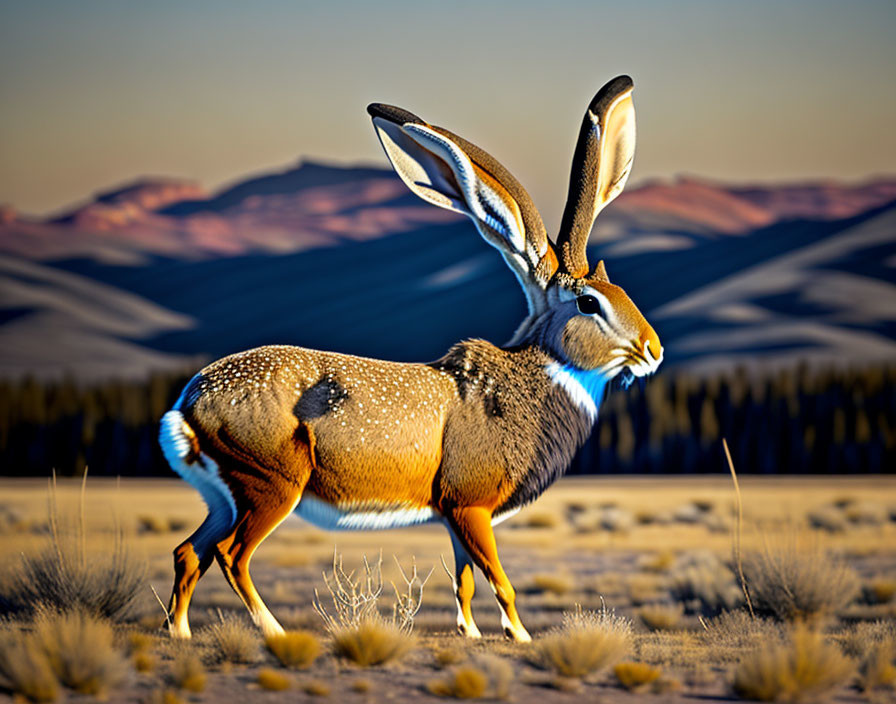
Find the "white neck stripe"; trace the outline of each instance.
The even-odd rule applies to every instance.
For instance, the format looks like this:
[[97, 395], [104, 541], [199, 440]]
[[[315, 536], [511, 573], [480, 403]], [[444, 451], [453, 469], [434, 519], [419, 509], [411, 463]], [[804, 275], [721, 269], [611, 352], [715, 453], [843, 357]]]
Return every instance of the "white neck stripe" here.
[[570, 372], [565, 369], [557, 362], [552, 362], [547, 366], [546, 371], [554, 383], [562, 387], [567, 393], [576, 405], [587, 413], [591, 421], [594, 422], [598, 414], [598, 409], [594, 400], [585, 388]]

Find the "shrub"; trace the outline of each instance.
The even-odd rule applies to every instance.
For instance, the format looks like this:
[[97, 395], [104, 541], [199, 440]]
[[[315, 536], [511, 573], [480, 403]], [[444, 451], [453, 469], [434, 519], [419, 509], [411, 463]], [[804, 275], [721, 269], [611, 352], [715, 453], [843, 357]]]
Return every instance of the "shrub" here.
[[689, 611], [698, 611], [708, 614], [716, 614], [723, 610], [733, 609], [743, 601], [743, 594], [735, 579], [734, 572], [713, 553], [704, 551], [698, 551], [681, 555], [670, 575], [672, 597], [684, 602]]
[[842, 510], [832, 506], [826, 506], [809, 512], [807, 516], [809, 523], [811, 527], [827, 531], [831, 533], [837, 533], [844, 532], [847, 527], [847, 523], [846, 518]]
[[700, 639], [707, 645], [711, 647], [715, 658], [722, 661], [737, 661], [745, 651], [764, 645], [778, 643], [783, 640], [783, 633], [780, 625], [776, 622], [762, 618], [753, 618], [745, 610], [736, 610], [723, 613], [716, 617], [704, 622], [705, 627]]
[[825, 642], [821, 633], [810, 629], [804, 624], [798, 624], [791, 632], [787, 642], [753, 650], [742, 659], [735, 672], [734, 687], [736, 693], [744, 698], [766, 701], [798, 702], [806, 699], [814, 701], [847, 682], [854, 669], [853, 662], [844, 656], [837, 647]]
[[643, 570], [653, 573], [661, 573], [666, 572], [675, 564], [675, 555], [670, 551], [665, 551], [643, 556], [638, 564]]
[[528, 515], [516, 525], [532, 528], [547, 529], [558, 527], [559, 523], [559, 519], [555, 514], [544, 512], [535, 512]]
[[866, 599], [869, 603], [876, 604], [883, 604], [892, 601], [896, 593], [896, 580], [881, 577], [872, 580], [864, 586], [863, 591]]
[[310, 696], [314, 696], [325, 697], [330, 695], [330, 688], [326, 683], [319, 680], [309, 680], [303, 684], [303, 691]]
[[150, 673], [155, 669], [156, 663], [155, 657], [150, 653], [143, 651], [139, 651], [133, 654], [133, 663], [136, 670], [141, 673]]
[[42, 610], [36, 618], [33, 631], [38, 647], [43, 651], [54, 674], [63, 685], [79, 693], [102, 696], [123, 681], [127, 674], [127, 662], [124, 656], [114, 645], [114, 631], [109, 623], [83, 611], [76, 610], [63, 613]]
[[258, 672], [256, 681], [261, 688], [270, 691], [282, 691], [290, 688], [292, 683], [290, 679], [285, 675], [272, 668], [261, 668]]
[[816, 543], [801, 552], [794, 543], [785, 547], [745, 553], [743, 566], [747, 584], [757, 610], [771, 614], [782, 620], [815, 619], [834, 613], [846, 606], [858, 592], [859, 582], [855, 572], [841, 561], [825, 554]]
[[133, 617], [139, 592], [145, 586], [146, 564], [133, 558], [126, 550], [121, 532], [115, 532], [112, 545], [88, 551], [82, 501], [80, 518], [76, 525], [59, 527], [61, 521], [56, 504], [54, 483], [50, 491], [49, 528], [48, 545], [41, 552], [23, 555], [16, 570], [0, 583], [0, 607], [5, 612], [23, 612], [33, 614], [36, 608], [43, 606], [55, 611], [78, 610], [117, 621]]
[[635, 516], [629, 511], [625, 509], [614, 507], [607, 507], [601, 511], [598, 524], [601, 529], [611, 532], [628, 533], [634, 526], [636, 522]]
[[[380, 618], [377, 606], [383, 588], [382, 565], [382, 554], [373, 566], [363, 557], [364, 570], [356, 579], [354, 571], [347, 574], [344, 570], [342, 556], [334, 551], [332, 578], [325, 573], [323, 577], [332, 600], [335, 615], [331, 615], [323, 604], [317, 590], [312, 604], [315, 611], [324, 621], [328, 630], [333, 634], [346, 629], [356, 629], [362, 625]], [[433, 570], [423, 579], [419, 578], [414, 560], [410, 578], [395, 558], [396, 563], [405, 584], [403, 592], [393, 583], [396, 600], [392, 610], [391, 624], [408, 635], [413, 631], [414, 619], [422, 604], [423, 590]]]
[[207, 680], [207, 673], [199, 656], [194, 653], [182, 652], [176, 654], [171, 673], [173, 682], [179, 689], [196, 693], [202, 692], [205, 688]]
[[175, 691], [167, 689], [153, 691], [148, 700], [148, 704], [183, 704], [183, 701]]
[[533, 582], [534, 588], [540, 592], [553, 594], [560, 596], [567, 594], [573, 588], [572, 580], [564, 575], [556, 574], [538, 574], [533, 577]]
[[501, 658], [485, 654], [474, 657], [473, 663], [455, 668], [447, 679], [434, 680], [427, 685], [428, 692], [439, 696], [466, 699], [486, 698], [491, 699], [504, 699], [508, 697], [510, 683], [513, 677], [513, 672], [509, 663]]
[[336, 654], [349, 660], [362, 667], [374, 666], [402, 658], [414, 645], [414, 638], [392, 622], [381, 618], [371, 618], [355, 626], [349, 626], [338, 628], [333, 632], [334, 650]]
[[149, 651], [155, 641], [151, 635], [138, 631], [133, 631], [127, 634], [127, 639], [128, 651], [132, 654]]
[[868, 525], [876, 526], [885, 523], [889, 518], [887, 509], [882, 505], [871, 502], [854, 503], [847, 507], [844, 512], [847, 519], [853, 524]]
[[45, 654], [36, 642], [32, 634], [11, 628], [0, 631], [0, 690], [5, 690], [34, 702], [48, 702], [56, 700], [58, 696], [59, 685]]
[[581, 677], [598, 671], [613, 664], [628, 653], [632, 645], [631, 622], [604, 608], [598, 611], [584, 611], [580, 608], [573, 612], [565, 613], [562, 625], [536, 643], [533, 649], [533, 659], [535, 663], [550, 669], [565, 677]]
[[443, 668], [448, 666], [457, 664], [466, 659], [466, 655], [464, 651], [459, 648], [445, 648], [434, 653], [434, 657], [438, 665]]
[[213, 659], [218, 662], [227, 662], [237, 664], [251, 664], [258, 659], [260, 647], [260, 639], [255, 629], [237, 618], [220, 616], [218, 622], [205, 629], [204, 640], [209, 644]]
[[454, 669], [451, 679], [443, 680], [437, 680], [429, 683], [428, 688], [431, 693], [440, 696], [464, 699], [481, 699], [485, 694], [488, 682], [485, 674], [477, 668], [468, 665]]
[[163, 534], [169, 532], [170, 528], [169, 522], [166, 518], [155, 515], [141, 515], [137, 517], [137, 524], [139, 532], [146, 532], [158, 534]]
[[896, 689], [896, 666], [894, 666], [894, 657], [896, 657], [896, 645], [892, 642], [879, 644], [871, 648], [869, 653], [862, 662], [859, 668], [859, 689], [864, 692], [872, 692], [877, 689]]
[[658, 681], [662, 674], [662, 670], [643, 663], [628, 662], [616, 664], [613, 671], [616, 678], [622, 686], [631, 691], [637, 691], [645, 689], [650, 685]]
[[279, 661], [283, 666], [292, 668], [301, 669], [309, 667], [317, 658], [320, 654], [321, 650], [320, 642], [314, 634], [308, 631], [289, 631], [282, 634], [268, 637], [265, 642], [268, 649]]
[[683, 606], [680, 604], [671, 605], [667, 604], [654, 604], [644, 606], [638, 610], [638, 616], [646, 627], [653, 631], [674, 629], [679, 626], [684, 610]]
[[859, 622], [842, 634], [840, 641], [840, 645], [846, 655], [858, 660], [866, 659], [873, 649], [879, 647], [896, 646], [896, 622], [879, 620], [874, 622]]

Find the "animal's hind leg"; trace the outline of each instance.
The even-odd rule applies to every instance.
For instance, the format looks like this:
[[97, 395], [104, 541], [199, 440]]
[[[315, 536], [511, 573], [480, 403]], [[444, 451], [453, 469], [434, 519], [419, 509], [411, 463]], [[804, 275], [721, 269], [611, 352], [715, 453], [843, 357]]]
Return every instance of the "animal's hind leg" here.
[[252, 556], [259, 545], [281, 522], [293, 512], [300, 499], [307, 475], [304, 481], [298, 484], [281, 478], [272, 479], [257, 491], [246, 491], [246, 505], [240, 513], [235, 530], [216, 546], [215, 556], [227, 580], [246, 606], [254, 623], [261, 629], [265, 636], [283, 634], [283, 629], [264, 603], [254, 585], [249, 572], [249, 567]]
[[212, 509], [199, 528], [174, 550], [175, 579], [168, 607], [168, 625], [172, 636], [182, 638], [191, 638], [191, 632], [188, 619], [188, 610], [192, 595], [199, 580], [208, 568], [214, 558], [216, 542], [231, 529], [230, 511], [226, 509], [226, 516], [221, 513], [223, 509], [216, 510]]

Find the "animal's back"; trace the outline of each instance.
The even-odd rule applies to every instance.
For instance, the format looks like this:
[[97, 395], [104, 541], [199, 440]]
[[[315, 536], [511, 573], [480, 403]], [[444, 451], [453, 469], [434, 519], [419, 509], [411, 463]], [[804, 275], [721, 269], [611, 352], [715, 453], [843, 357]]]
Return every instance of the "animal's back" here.
[[289, 478], [300, 458], [306, 458], [313, 468], [306, 491], [331, 504], [409, 502], [427, 506], [431, 497], [431, 482], [440, 462], [444, 419], [457, 395], [451, 376], [422, 364], [397, 363], [288, 346], [266, 346], [225, 357], [204, 368], [187, 385], [177, 407], [210, 455], [234, 455]]

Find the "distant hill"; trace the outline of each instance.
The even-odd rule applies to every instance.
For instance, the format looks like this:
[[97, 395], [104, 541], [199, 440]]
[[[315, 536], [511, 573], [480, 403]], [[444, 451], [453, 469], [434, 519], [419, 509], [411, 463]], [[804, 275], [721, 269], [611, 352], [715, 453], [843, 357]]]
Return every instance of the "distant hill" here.
[[[431, 360], [462, 336], [482, 336], [499, 343], [507, 339], [524, 313], [523, 296], [497, 253], [480, 240], [469, 221], [418, 201], [390, 170], [305, 163], [282, 172], [248, 179], [210, 195], [192, 183], [148, 178], [106, 193], [52, 221], [24, 220], [9, 206], [0, 212], [0, 376], [137, 377], [158, 369], [181, 369], [205, 358], [264, 343], [283, 342], [396, 359]], [[593, 237], [594, 255], [606, 258], [611, 279], [623, 285], [659, 331], [667, 350], [667, 364], [701, 373], [730, 365], [855, 364], [896, 358], [896, 178], [853, 185], [827, 183], [740, 187], [682, 178], [674, 183], [651, 183], [625, 193], [603, 213]]]

